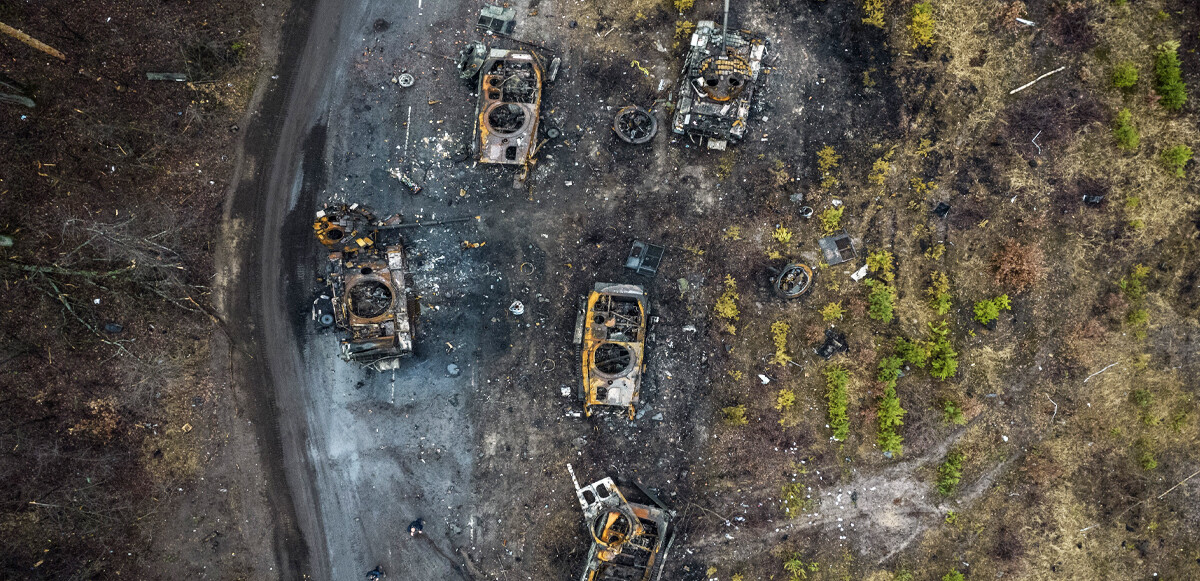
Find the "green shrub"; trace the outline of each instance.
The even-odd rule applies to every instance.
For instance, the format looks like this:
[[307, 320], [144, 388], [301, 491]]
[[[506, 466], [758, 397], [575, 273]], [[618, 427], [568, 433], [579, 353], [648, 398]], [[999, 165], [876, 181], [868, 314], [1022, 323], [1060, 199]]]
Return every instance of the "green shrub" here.
[[1178, 41], [1169, 41], [1158, 46], [1155, 55], [1155, 90], [1161, 98], [1159, 102], [1167, 110], [1179, 110], [1187, 100], [1186, 85], [1182, 80], [1177, 50], [1180, 45]]
[[895, 348], [897, 355], [909, 364], [915, 367], [924, 369], [931, 354], [932, 343], [917, 341], [910, 341], [902, 337], [896, 339]]
[[832, 146], [827, 145], [818, 151], [818, 172], [821, 179], [820, 184], [821, 188], [826, 189], [830, 189], [837, 186], [839, 182], [834, 172], [839, 165], [841, 157]]
[[796, 399], [794, 390], [786, 388], [779, 390], [777, 398], [776, 409], [782, 411], [790, 409], [795, 403]]
[[870, 288], [868, 296], [868, 315], [873, 319], [881, 321], [884, 323], [890, 323], [894, 317], [894, 306], [895, 292], [892, 287], [882, 282], [873, 279], [869, 279], [863, 282]]
[[951, 296], [949, 292], [949, 284], [947, 275], [943, 272], [938, 271], [931, 274], [931, 284], [925, 291], [930, 297], [930, 308], [934, 310], [937, 315], [942, 316], [946, 315], [949, 311], [951, 307]]
[[944, 462], [939, 466], [937, 476], [937, 488], [940, 494], [944, 496], [950, 496], [954, 491], [961, 479], [963, 456], [961, 452], [956, 451], [949, 454]]
[[906, 412], [901, 406], [895, 388], [888, 385], [879, 403], [877, 441], [883, 451], [892, 453], [897, 456], [902, 454], [903, 437], [898, 434], [898, 427], [904, 424], [902, 419]]
[[877, 27], [881, 29], [885, 29], [885, 9], [884, 0], [863, 0], [863, 8], [864, 14], [863, 23], [869, 24]]
[[824, 234], [832, 234], [841, 228], [840, 224], [844, 211], [844, 206], [839, 207], [830, 207], [823, 211], [819, 216]]
[[904, 361], [900, 356], [894, 355], [882, 359], [879, 364], [879, 373], [876, 379], [885, 384], [884, 394], [879, 402], [877, 441], [882, 449], [897, 456], [902, 454], [902, 438], [896, 429], [903, 424], [902, 418], [907, 413], [900, 405], [895, 388]]
[[1131, 327], [1141, 327], [1148, 324], [1149, 315], [1147, 310], [1143, 308], [1134, 308], [1127, 314], [1126, 321]]
[[1134, 63], [1127, 61], [1115, 66], [1112, 75], [1112, 82], [1114, 86], [1119, 89], [1125, 89], [1134, 87], [1137, 83], [1138, 79], [1138, 71]]
[[1141, 264], [1137, 264], [1133, 268], [1129, 275], [1123, 278], [1118, 282], [1118, 286], [1122, 291], [1125, 297], [1131, 302], [1137, 303], [1143, 299], [1145, 292], [1144, 278], [1149, 274], [1149, 268]]
[[840, 319], [844, 316], [845, 312], [841, 305], [841, 301], [830, 303], [820, 311], [824, 322], [828, 322]]
[[847, 387], [850, 376], [850, 372], [838, 366], [831, 366], [825, 370], [826, 386], [826, 397], [828, 408], [828, 416], [829, 424], [833, 432], [833, 440], [844, 441], [849, 435], [848, 405], [848, 394]]
[[964, 577], [962, 573], [961, 573], [956, 570], [951, 570], [942, 577], [942, 581], [964, 581]]
[[732, 406], [726, 407], [721, 409], [723, 416], [722, 420], [725, 425], [736, 427], [744, 426], [749, 423], [746, 414], [746, 407], [743, 403], [742, 405]]
[[797, 482], [791, 482], [783, 486], [781, 492], [781, 503], [785, 516], [789, 518], [794, 518], [811, 509], [815, 504], [805, 485]]
[[788, 581], [799, 581], [808, 579], [808, 572], [819, 572], [819, 564], [815, 561], [805, 563], [802, 559], [802, 555], [798, 553], [794, 553], [784, 561], [783, 568], [790, 576]]
[[923, 2], [913, 5], [910, 14], [910, 23], [907, 27], [910, 34], [911, 48], [932, 47], [934, 40], [935, 21], [933, 14], [931, 2]]
[[980, 323], [985, 325], [997, 319], [1001, 310], [1011, 310], [1009, 298], [1006, 293], [994, 298], [976, 302], [974, 306], [975, 320]]
[[1157, 461], [1152, 451], [1148, 450], [1143, 450], [1139, 456], [1139, 462], [1144, 471], [1149, 471], [1154, 470], [1158, 465]]
[[1178, 145], [1163, 150], [1161, 154], [1161, 159], [1165, 166], [1174, 173], [1177, 177], [1182, 178], [1187, 177], [1184, 169], [1185, 165], [1190, 161], [1193, 155], [1191, 148], [1185, 145]]
[[958, 353], [953, 348], [949, 339], [949, 329], [947, 323], [943, 322], [939, 325], [929, 324], [932, 337], [930, 351], [930, 374], [940, 380], [945, 380], [955, 375], [958, 364], [957, 357]]
[[783, 321], [777, 321], [772, 324], [771, 329], [772, 339], [776, 349], [775, 354], [771, 360], [772, 363], [785, 366], [793, 359], [787, 353], [787, 335], [790, 330], [790, 325]]
[[967, 421], [960, 407], [952, 401], [948, 400], [943, 403], [942, 412], [943, 410], [943, 419], [946, 423], [956, 425], [965, 425]]
[[866, 263], [869, 271], [878, 275], [881, 280], [888, 283], [892, 283], [895, 279], [894, 268], [894, 256], [890, 251], [884, 250], [879, 250], [868, 255]]
[[1115, 138], [1119, 147], [1126, 150], [1136, 150], [1140, 144], [1140, 135], [1138, 130], [1132, 123], [1132, 113], [1127, 109], [1122, 109], [1118, 114], [1112, 130]]
[[736, 281], [732, 276], [727, 274], [724, 281], [725, 289], [714, 305], [714, 314], [717, 318], [725, 320], [725, 330], [732, 334], [736, 334], [736, 327], [732, 322], [738, 320], [740, 313], [737, 302], [740, 297], [737, 291], [737, 285]]

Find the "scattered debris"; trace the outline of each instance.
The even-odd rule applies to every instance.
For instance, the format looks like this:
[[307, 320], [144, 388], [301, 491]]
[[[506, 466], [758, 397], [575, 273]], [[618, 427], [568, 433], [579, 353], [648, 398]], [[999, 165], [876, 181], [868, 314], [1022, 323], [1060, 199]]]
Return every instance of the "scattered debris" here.
[[869, 271], [868, 266], [864, 264], [861, 268], [852, 274], [851, 277], [854, 282], [858, 282], [867, 276]]
[[455, 363], [451, 363], [447, 365], [447, 374], [451, 377], [459, 377], [461, 374], [461, 370], [458, 365], [454, 364]]
[[122, 325], [112, 322], [104, 324], [103, 329], [106, 333], [113, 334], [119, 334], [124, 330]]
[[421, 192], [422, 188], [404, 172], [399, 168], [389, 168], [388, 173], [408, 188], [411, 194], [415, 195]]
[[642, 375], [645, 369], [644, 352], [645, 347], [647, 300], [642, 286], [611, 283], [596, 283], [577, 319], [575, 333], [576, 343], [582, 345], [582, 374], [581, 395], [586, 415], [591, 416], [591, 406], [598, 405], [627, 407], [629, 419], [633, 420], [639, 400]]
[[844, 230], [839, 233], [819, 239], [818, 244], [822, 251], [827, 265], [831, 266], [852, 260], [857, 257], [853, 244], [849, 236]]
[[486, 5], [480, 11], [480, 15], [476, 27], [492, 33], [502, 35], [511, 35], [516, 23], [516, 9], [511, 7], [504, 7], [493, 5]]
[[370, 210], [358, 204], [344, 205], [319, 210], [313, 227], [319, 241], [331, 250], [324, 279], [328, 287], [334, 325], [341, 333], [342, 358], [347, 361], [356, 361], [380, 370], [398, 368], [399, 359], [412, 353], [412, 334], [406, 297], [404, 248], [395, 234], [386, 242], [380, 237], [395, 230], [382, 228]]
[[952, 207], [945, 201], [937, 203], [937, 205], [932, 211], [933, 214], [940, 218], [945, 218]]
[[665, 548], [670, 546], [671, 533], [670, 522], [674, 517], [674, 512], [667, 509], [654, 497], [650, 497], [658, 506], [628, 502], [609, 476], [586, 486], [580, 486], [571, 465], [567, 464], [584, 517], [584, 523], [592, 542], [580, 581], [624, 580], [645, 581], [661, 578], [665, 563]]
[[656, 274], [665, 251], [664, 247], [640, 241], [634, 241], [629, 254], [625, 262], [625, 268], [633, 271], [637, 274], [650, 277]]
[[415, 82], [414, 76], [408, 73], [401, 73], [397, 78], [397, 83], [400, 87], [405, 88], [411, 87]]
[[190, 79], [186, 73], [170, 73], [148, 72], [145, 75], [147, 80], [154, 81], [186, 82]]
[[770, 380], [766, 375], [760, 374], [757, 376], [763, 385], [769, 384]]
[[1031, 86], [1043, 79], [1059, 72], [1067, 68], [1064, 66], [1046, 73], [1038, 77], [1032, 81], [1022, 86], [1015, 89], [1011, 90], [1009, 94], [1011, 95], [1030, 87]]
[[515, 316], [520, 316], [524, 314], [525, 310], [523, 303], [520, 301], [513, 301], [509, 308], [509, 312]]
[[714, 21], [699, 21], [692, 35], [683, 70], [684, 74], [674, 102], [673, 131], [677, 134], [706, 139], [709, 149], [724, 150], [729, 141], [739, 142], [744, 138], [750, 113], [751, 103], [768, 46], [766, 38], [747, 31], [728, 31], [728, 6], [726, 6], [725, 24], [719, 29]]
[[798, 298], [808, 292], [811, 288], [814, 275], [812, 269], [806, 265], [799, 263], [791, 263], [784, 267], [772, 282], [772, 289], [778, 298], [793, 299]]
[[831, 328], [825, 330], [825, 342], [819, 347], [815, 349], [815, 353], [824, 359], [828, 360], [838, 353], [847, 352], [849, 348], [844, 334]]
[[627, 106], [617, 111], [612, 127], [613, 131], [624, 141], [631, 144], [646, 144], [657, 134], [657, 118], [648, 111], [638, 106]]
[[487, 58], [489, 51], [488, 47], [480, 41], [474, 41], [460, 50], [456, 63], [459, 73], [461, 79], [468, 82], [474, 79], [478, 74], [480, 69]]

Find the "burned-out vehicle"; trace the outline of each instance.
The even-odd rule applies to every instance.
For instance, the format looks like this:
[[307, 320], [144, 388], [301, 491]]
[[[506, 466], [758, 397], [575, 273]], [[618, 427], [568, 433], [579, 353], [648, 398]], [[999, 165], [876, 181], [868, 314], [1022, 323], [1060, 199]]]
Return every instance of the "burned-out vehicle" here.
[[656, 581], [661, 578], [670, 537], [670, 522], [675, 514], [661, 505], [653, 506], [627, 501], [612, 479], [607, 477], [586, 486], [580, 486], [572, 467], [567, 465], [585, 518], [584, 523], [592, 542], [580, 581]]
[[728, 11], [722, 26], [713, 21], [699, 21], [693, 33], [683, 67], [683, 77], [675, 97], [672, 128], [674, 133], [704, 140], [710, 149], [724, 150], [729, 142], [739, 142], [745, 137], [752, 104], [769, 44], [765, 37], [743, 30], [728, 30]]
[[460, 56], [459, 68], [463, 76], [473, 73], [478, 75], [478, 98], [475, 147], [478, 161], [482, 163], [513, 164], [525, 164], [535, 151], [542, 95], [543, 69], [536, 54], [526, 51], [490, 48], [484, 57], [480, 52], [482, 43]]
[[327, 301], [320, 302], [327, 308], [313, 314], [315, 319], [338, 330], [343, 360], [358, 362], [379, 370], [394, 369], [399, 366], [400, 359], [412, 354], [413, 340], [407, 298], [404, 249], [398, 231], [393, 228], [399, 221], [398, 215], [381, 222], [364, 206], [353, 204], [328, 207], [318, 212], [314, 224], [314, 231], [320, 243], [330, 250], [323, 280], [328, 288]]
[[648, 303], [642, 286], [612, 283], [597, 283], [581, 308], [575, 330], [575, 343], [581, 346], [582, 378], [580, 393], [586, 415], [592, 415], [592, 405], [626, 407], [631, 421], [636, 411], [635, 407], [640, 401], [641, 382], [645, 369], [645, 349]]

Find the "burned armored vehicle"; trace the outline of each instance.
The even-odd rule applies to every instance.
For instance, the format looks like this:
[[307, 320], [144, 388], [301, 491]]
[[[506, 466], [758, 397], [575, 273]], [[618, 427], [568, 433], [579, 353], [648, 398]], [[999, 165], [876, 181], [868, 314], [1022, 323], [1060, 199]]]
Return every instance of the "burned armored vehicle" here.
[[328, 288], [327, 300], [317, 302], [324, 307], [314, 311], [314, 317], [325, 326], [331, 326], [338, 331], [342, 359], [353, 361], [381, 370], [398, 368], [401, 358], [412, 354], [413, 340], [407, 300], [404, 249], [397, 231], [391, 227], [400, 221], [398, 215], [382, 223], [364, 206], [353, 204], [325, 208], [317, 213], [314, 230], [319, 241], [330, 250], [323, 279]]
[[580, 394], [586, 415], [592, 415], [592, 405], [626, 407], [631, 421], [634, 417], [635, 407], [640, 401], [641, 382], [645, 369], [645, 347], [647, 324], [647, 300], [642, 286], [611, 283], [597, 283], [582, 307], [576, 323], [575, 343], [581, 346], [582, 360], [582, 379]]
[[483, 55], [484, 45], [477, 43], [460, 54], [459, 69], [462, 76], [478, 75], [478, 98], [475, 145], [477, 158], [480, 163], [525, 164], [534, 153], [540, 112], [543, 78], [543, 67], [533, 52], [492, 48]]
[[740, 142], [745, 137], [752, 104], [768, 47], [766, 38], [744, 30], [727, 30], [728, 12], [725, 25], [719, 25], [713, 21], [699, 21], [693, 33], [683, 68], [683, 77], [675, 97], [672, 129], [674, 133], [705, 141], [710, 149], [724, 150], [729, 142]]
[[661, 578], [665, 562], [665, 554], [670, 538], [670, 522], [675, 514], [661, 506], [651, 506], [627, 501], [612, 479], [608, 477], [581, 488], [570, 464], [569, 469], [584, 516], [584, 523], [592, 542], [580, 581], [657, 581]]

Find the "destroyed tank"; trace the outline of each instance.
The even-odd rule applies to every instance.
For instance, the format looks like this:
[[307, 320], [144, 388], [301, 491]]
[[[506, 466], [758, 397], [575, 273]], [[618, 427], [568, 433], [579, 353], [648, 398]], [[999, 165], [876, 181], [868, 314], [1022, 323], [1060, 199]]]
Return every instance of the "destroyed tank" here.
[[609, 283], [597, 283], [585, 302], [576, 322], [575, 343], [581, 345], [582, 375], [580, 394], [586, 415], [592, 415], [592, 406], [627, 407], [630, 420], [634, 419], [635, 407], [640, 401], [641, 382], [645, 369], [645, 350], [647, 311], [647, 302], [643, 287], [636, 285]]
[[413, 338], [407, 303], [404, 249], [397, 232], [389, 227], [399, 223], [399, 215], [381, 223], [364, 205], [352, 204], [326, 208], [317, 213], [314, 228], [318, 241], [330, 251], [323, 281], [328, 285], [327, 302], [322, 302], [329, 312], [314, 312], [314, 318], [335, 328], [338, 333], [342, 358], [382, 370], [398, 368], [401, 358], [412, 354]]
[[672, 129], [674, 133], [704, 140], [710, 149], [724, 150], [729, 142], [741, 142], [745, 137], [753, 99], [758, 85], [769, 43], [766, 38], [744, 30], [731, 30], [712, 21], [699, 21], [693, 33], [683, 68], [683, 77], [675, 97]]
[[[543, 70], [537, 56], [527, 51], [491, 48], [478, 68], [478, 96], [476, 134], [477, 159], [481, 163], [512, 164], [525, 164], [534, 152], [540, 113], [543, 78]], [[477, 46], [470, 53], [461, 57], [459, 67], [463, 75], [469, 74], [479, 57]]]
[[662, 577], [667, 550], [670, 544], [670, 523], [675, 514], [659, 502], [655, 496], [650, 497], [657, 507], [628, 501], [611, 478], [607, 477], [586, 486], [580, 486], [572, 467], [568, 465], [579, 502], [584, 513], [584, 524], [591, 540], [591, 545], [580, 581], [659, 581]]

